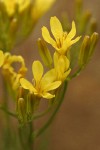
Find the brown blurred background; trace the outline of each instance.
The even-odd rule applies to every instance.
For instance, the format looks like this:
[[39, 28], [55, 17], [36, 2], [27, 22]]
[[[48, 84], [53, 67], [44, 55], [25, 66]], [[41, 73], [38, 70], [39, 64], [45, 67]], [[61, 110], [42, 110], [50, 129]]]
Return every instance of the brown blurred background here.
[[[66, 96], [64, 101], [51, 127], [50, 126], [49, 141], [49, 146], [48, 150], [100, 150], [100, 50], [99, 52], [100, 46], [100, 42], [98, 42], [95, 53], [91, 61], [84, 71], [82, 72], [80, 76], [74, 79], [70, 82]], [[34, 31], [26, 41], [19, 46], [15, 48], [16, 49], [12, 52], [17, 54], [21, 54], [25, 57], [26, 63], [30, 71], [28, 72], [28, 76], [31, 80], [32, 75], [31, 70], [31, 65], [33, 60], [39, 58], [38, 54], [36, 41], [38, 37], [41, 37], [41, 28], [44, 24], [45, 25], [49, 27], [49, 21], [50, 17], [55, 15], [61, 19], [61, 15], [62, 11], [66, 11], [70, 17], [70, 20], [73, 20], [74, 6], [74, 0], [57, 0], [57, 1], [50, 11], [43, 17], [41, 19], [38, 23]], [[100, 0], [83, 0], [84, 5], [84, 9], [90, 9], [93, 15], [97, 20], [98, 22], [98, 32], [100, 32]]]

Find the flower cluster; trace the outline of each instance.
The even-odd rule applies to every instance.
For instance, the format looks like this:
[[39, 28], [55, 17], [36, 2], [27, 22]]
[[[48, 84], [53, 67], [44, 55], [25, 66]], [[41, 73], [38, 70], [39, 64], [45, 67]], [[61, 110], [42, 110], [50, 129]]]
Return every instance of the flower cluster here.
[[[40, 55], [44, 63], [44, 65], [43, 66], [42, 63], [38, 60], [33, 61], [32, 65], [32, 69], [33, 77], [32, 82], [28, 81], [25, 77], [27, 69], [24, 60], [22, 56], [11, 55], [11, 54], [7, 52], [3, 53], [4, 52], [0, 51], [0, 67], [2, 68], [2, 72], [5, 79], [10, 85], [14, 91], [18, 91], [17, 103], [16, 108], [19, 120], [23, 123], [27, 122], [31, 120], [34, 113], [32, 112], [36, 111], [39, 105], [41, 99], [45, 99], [56, 101], [57, 93], [58, 95], [59, 91], [63, 85], [64, 82], [79, 74], [80, 72], [86, 65], [90, 59], [94, 50], [98, 37], [98, 33], [93, 33], [91, 37], [87, 36], [84, 38], [80, 48], [80, 51], [78, 57], [78, 69], [75, 73], [75, 74], [70, 75], [70, 73], [72, 69], [71, 65], [72, 61], [69, 56], [70, 50], [71, 52], [71, 47], [80, 40], [81, 36], [79, 36], [75, 38], [76, 32], [76, 26], [74, 21], [72, 21], [72, 27], [69, 32], [63, 31], [63, 29], [62, 25], [59, 20], [56, 16], [53, 17], [51, 17], [50, 21], [50, 25], [51, 31], [54, 37], [54, 38], [51, 37], [48, 29], [44, 26], [42, 28], [42, 35], [43, 39], [39, 39], [38, 42], [38, 46]], [[46, 42], [52, 45], [53, 49], [54, 50], [52, 56], [50, 51], [47, 46]], [[15, 63], [20, 63], [21, 67], [16, 69]], [[13, 8], [10, 13], [8, 9], [9, 15], [13, 15], [14, 11], [14, 9]], [[45, 74], [45, 70], [44, 66], [45, 64], [48, 68], [47, 72]], [[20, 4], [19, 11], [21, 11], [24, 6], [21, 8], [21, 3], [17, 3]], [[26, 5], [25, 6], [29, 5], [29, 3], [25, 3], [28, 4]], [[12, 8], [14, 4], [12, 4]]]
[[72, 44], [76, 43], [80, 38], [80, 37], [75, 38], [77, 39], [72, 40], [76, 33], [76, 29], [74, 21], [72, 24], [72, 28], [71, 30], [67, 35], [67, 32], [63, 32], [62, 26], [60, 22], [57, 17], [53, 16], [55, 17], [51, 17], [50, 21], [51, 29], [56, 41], [55, 41], [50, 37], [49, 32], [46, 27], [43, 27], [42, 29], [42, 33], [44, 40], [51, 44], [55, 49], [56, 51], [54, 52], [53, 59], [53, 68], [49, 70], [46, 74], [43, 75], [43, 67], [40, 61], [34, 61], [32, 65], [33, 79], [33, 84], [30, 83], [30, 82], [23, 78], [21, 78], [20, 82], [21, 86], [25, 89], [27, 89], [32, 93], [33, 93], [39, 97], [44, 97], [42, 98], [50, 99], [54, 97], [55, 96], [54, 94], [50, 94], [49, 91], [52, 91], [58, 88], [65, 79], [66, 81], [66, 79], [70, 72], [71, 71], [70, 64], [69, 60], [66, 55], [66, 51], [70, 48]]
[[[33, 75], [32, 83], [30, 82], [26, 79], [22, 77], [20, 80], [21, 87], [25, 90], [28, 90], [28, 94], [29, 94], [28, 98], [24, 97], [22, 93], [18, 99], [18, 101], [17, 110], [20, 117], [19, 117], [22, 122], [23, 119], [23, 122], [28, 121], [27, 118], [27, 114], [28, 116], [32, 116], [34, 110], [38, 110], [35, 108], [38, 108], [41, 98], [50, 99], [51, 99], [51, 101], [56, 99], [57, 92], [58, 90], [68, 77], [71, 71], [70, 62], [69, 58], [67, 56], [67, 52], [73, 44], [77, 42], [80, 38], [80, 37], [73, 39], [76, 33], [76, 27], [74, 21], [72, 23], [72, 28], [70, 32], [68, 33], [63, 31], [62, 26], [60, 22], [57, 17], [56, 18], [55, 16], [50, 19], [51, 30], [55, 38], [55, 41], [51, 38], [48, 30], [46, 27], [42, 27], [42, 35], [44, 39], [45, 40], [40, 39], [39, 38], [38, 43], [40, 54], [43, 60], [45, 65], [48, 66], [48, 70], [49, 69], [44, 75], [44, 69], [42, 64], [39, 60], [33, 61], [32, 67], [32, 71]], [[51, 56], [51, 54], [44, 40], [48, 43], [49, 43], [53, 46], [54, 50], [53, 56]], [[33, 105], [32, 107], [32, 100], [34, 104]], [[27, 104], [25, 104], [25, 101], [27, 101]], [[21, 110], [23, 110], [23, 106], [24, 106], [24, 111]], [[26, 117], [22, 117], [20, 116], [26, 116]], [[22, 115], [23, 113], [24, 112], [24, 115]]]
[[[43, 27], [42, 28], [42, 34], [43, 38], [45, 41], [53, 46], [54, 50], [53, 56], [51, 56], [50, 52], [46, 45], [46, 44], [43, 40], [39, 39], [38, 44], [41, 57], [44, 62], [45, 65], [50, 67], [49, 71], [47, 71], [47, 73], [43, 75], [43, 66], [40, 61], [34, 61], [32, 65], [33, 78], [32, 80], [33, 84], [24, 78], [21, 78], [20, 83], [23, 88], [28, 90], [35, 95], [40, 98], [52, 99], [52, 98], [56, 96], [56, 88], [57, 90], [66, 79], [67, 81], [68, 75], [69, 75], [71, 71], [70, 60], [67, 55], [70, 50], [72, 45], [79, 41], [79, 38], [80, 40], [81, 36], [79, 36], [74, 39], [73, 39], [76, 34], [76, 28], [74, 20], [72, 23], [72, 28], [69, 33], [63, 31], [62, 25], [56, 16], [53, 17], [51, 17], [50, 22], [51, 31], [55, 39], [55, 40], [51, 37], [48, 30], [45, 26]], [[88, 45], [88, 41], [87, 43], [86, 40], [83, 40], [83, 46], [81, 47], [79, 55], [79, 70], [80, 70], [87, 64], [88, 60], [92, 54], [95, 45], [94, 43], [96, 43], [98, 35], [95, 32], [90, 38], [90, 50], [88, 46], [88, 52], [90, 53], [90, 56], [87, 55], [86, 51], [85, 53], [87, 47], [84, 46], [84, 44], [87, 45]], [[86, 60], [83, 59], [86, 58], [85, 54], [86, 55], [88, 56]], [[91, 46], [93, 44], [93, 45], [91, 49]], [[83, 56], [83, 52], [84, 50], [84, 54]], [[80, 64], [80, 61], [81, 62], [83, 63]], [[51, 94], [50, 92], [51, 90]]]
[[[56, 0], [48, 0], [50, 1], [42, 0], [33, 0], [35, 1], [29, 0], [0, 0], [0, 49], [2, 49], [4, 51], [11, 51], [16, 44], [17, 44], [26, 38], [31, 33], [33, 29], [40, 17], [44, 15], [50, 8], [54, 2]], [[43, 4], [46, 3], [46, 5]], [[45, 7], [40, 7], [43, 6]]]

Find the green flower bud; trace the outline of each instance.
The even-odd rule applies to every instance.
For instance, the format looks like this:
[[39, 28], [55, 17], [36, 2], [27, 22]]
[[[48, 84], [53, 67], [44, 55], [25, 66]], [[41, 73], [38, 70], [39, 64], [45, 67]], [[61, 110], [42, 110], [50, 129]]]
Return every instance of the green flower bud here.
[[33, 93], [29, 93], [27, 99], [27, 120], [30, 121], [31, 121], [32, 118], [34, 113], [37, 109], [39, 105], [40, 99], [41, 98], [36, 97]]
[[26, 107], [25, 100], [23, 98], [19, 98], [17, 102], [18, 103], [17, 106], [17, 111], [16, 109], [18, 116], [19, 122], [22, 124], [26, 122]]
[[27, 119], [30, 120], [31, 120], [33, 114], [33, 110], [34, 100], [33, 94], [29, 93], [27, 99]]
[[[82, 11], [82, 0], [77, 0], [75, 1], [76, 9], [76, 16], [77, 16], [81, 15]], [[77, 19], [78, 19], [78, 18], [77, 17]]]
[[98, 37], [98, 33], [94, 32], [91, 36], [92, 37], [86, 36], [84, 38], [80, 49], [79, 58], [79, 65], [80, 67], [84, 67], [89, 61], [91, 58], [95, 49], [96, 43], [97, 45]]
[[23, 87], [21, 85], [18, 90], [17, 100], [18, 99], [24, 97], [24, 92], [25, 94]]
[[96, 19], [93, 18], [91, 21], [90, 26], [90, 33], [92, 33], [96, 31], [97, 29], [97, 23]]
[[98, 33], [94, 32], [91, 36], [90, 41], [90, 45], [89, 54], [89, 58], [91, 58], [91, 56], [92, 56], [96, 45], [98, 41], [99, 36]]
[[46, 45], [44, 40], [40, 39], [38, 39], [38, 47], [40, 55], [42, 59], [42, 60], [47, 67], [51, 67], [52, 63], [52, 58], [49, 50]]
[[85, 36], [81, 45], [79, 56], [79, 66], [84, 66], [82, 65], [86, 64], [87, 59], [89, 51], [89, 38], [90, 40], [89, 36]]

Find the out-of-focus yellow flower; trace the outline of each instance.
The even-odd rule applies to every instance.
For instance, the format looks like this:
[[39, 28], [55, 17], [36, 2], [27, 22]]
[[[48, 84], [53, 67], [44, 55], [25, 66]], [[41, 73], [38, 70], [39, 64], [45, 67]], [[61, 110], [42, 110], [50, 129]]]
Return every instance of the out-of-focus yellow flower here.
[[7, 12], [9, 16], [11, 16], [15, 13], [16, 7], [17, 5], [18, 7], [18, 11], [21, 13], [23, 11], [30, 5], [31, 1], [32, 0], [1, 0], [1, 2], [5, 5], [6, 9]]
[[0, 49], [1, 49], [6, 52], [9, 51], [11, 51], [15, 45], [27, 38], [28, 36], [33, 30], [37, 22], [51, 7], [55, 0], [0, 0]]
[[33, 95], [37, 95], [38, 97], [42, 97], [48, 99], [50, 99], [54, 97], [55, 95], [48, 92], [58, 88], [61, 84], [61, 81], [52, 81], [54, 80], [54, 76], [52, 76], [52, 70], [48, 71], [43, 77], [43, 74], [44, 70], [42, 64], [41, 65], [40, 61], [34, 61], [32, 65], [33, 78], [33, 84], [31, 83], [27, 80], [23, 78], [20, 79], [21, 86], [25, 89], [27, 89], [31, 92], [35, 94]]
[[51, 31], [55, 39], [55, 41], [50, 35], [48, 30], [44, 25], [42, 28], [42, 35], [45, 41], [52, 45], [56, 50], [57, 52], [61, 54], [65, 54], [68, 49], [69, 48], [80, 39], [80, 36], [76, 37], [78, 38], [73, 39], [76, 34], [76, 28], [74, 20], [72, 23], [72, 28], [70, 32], [68, 33], [63, 31], [62, 26], [60, 22], [56, 16], [52, 17], [51, 16], [50, 23]]
[[53, 4], [56, 0], [35, 0], [34, 3], [32, 12], [33, 18], [37, 20], [39, 18], [48, 11]]
[[[27, 69], [25, 65], [24, 58], [23, 60], [22, 56], [11, 55], [10, 53], [4, 53], [2, 54], [0, 50], [0, 56], [2, 56], [2, 60], [3, 60], [1, 64], [2, 64], [2, 70], [3, 74], [5, 77], [5, 78], [11, 85], [14, 90], [18, 88], [19, 84], [19, 81], [21, 77], [24, 77], [27, 70]], [[18, 70], [18, 67], [16, 72], [16, 69], [14, 69], [13, 64], [14, 64], [16, 63], [20, 63], [21, 65], [21, 66]]]
[[0, 67], [3, 65], [4, 61], [4, 56], [3, 51], [0, 50]]
[[59, 54], [55, 52], [54, 55], [54, 72], [56, 80], [59, 80], [63, 82], [67, 77], [69, 74], [71, 70], [69, 67], [70, 65], [70, 63], [68, 59], [65, 55], [59, 55]]

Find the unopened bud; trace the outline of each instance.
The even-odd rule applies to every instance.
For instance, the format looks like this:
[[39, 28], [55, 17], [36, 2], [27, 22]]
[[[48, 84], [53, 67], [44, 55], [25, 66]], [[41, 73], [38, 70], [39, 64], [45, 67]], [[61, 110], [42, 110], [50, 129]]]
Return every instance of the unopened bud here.
[[40, 99], [41, 98], [36, 97], [33, 93], [29, 93], [28, 95], [27, 102], [27, 120], [30, 121], [31, 121], [32, 117], [33, 117], [34, 113], [37, 109], [39, 105]]
[[86, 64], [87, 59], [89, 51], [89, 42], [90, 44], [89, 40], [90, 40], [89, 36], [85, 36], [82, 43], [80, 50], [79, 57], [79, 66], [84, 66], [82, 65]]
[[14, 37], [14, 33], [15, 35], [18, 28], [18, 22], [17, 18], [13, 18], [11, 21], [10, 25], [9, 34], [13, 35], [11, 34], [13, 34]]
[[26, 120], [26, 107], [25, 100], [23, 98], [19, 98], [18, 101], [17, 108], [16, 112], [17, 111], [19, 121], [22, 123], [24, 123]]
[[33, 107], [34, 103], [34, 98], [33, 94], [29, 93], [27, 99], [27, 119], [30, 120], [31, 120], [33, 114], [33, 110], [34, 106]]
[[80, 14], [82, 11], [82, 0], [77, 0], [75, 1], [76, 7], [76, 15], [80, 15]]
[[40, 39], [38, 39], [38, 47], [40, 55], [42, 59], [42, 60], [46, 66], [51, 67], [52, 63], [52, 58], [49, 50], [46, 45], [44, 40]]
[[95, 49], [96, 43], [97, 45], [98, 37], [98, 33], [94, 32], [91, 36], [92, 37], [86, 36], [85, 37], [81, 46], [80, 52], [79, 55], [79, 64], [80, 66], [84, 66], [88, 63], [91, 58], [91, 56], [92, 56]]
[[92, 56], [96, 45], [99, 37], [98, 33], [94, 32], [91, 36], [90, 40], [90, 44], [89, 57], [91, 57]]
[[81, 20], [80, 24], [79, 29], [82, 34], [84, 34], [84, 32], [86, 29], [86, 28], [89, 23], [91, 16], [91, 12], [90, 11], [86, 11], [83, 15], [84, 16], [80, 16], [81, 19], [80, 22]]
[[91, 21], [90, 28], [90, 33], [92, 33], [96, 31], [97, 29], [97, 23], [96, 19], [92, 19]]
[[24, 97], [24, 90], [22, 86], [19, 86], [18, 92], [17, 99]]
[[91, 16], [91, 12], [90, 11], [86, 11], [83, 17], [84, 17], [84, 20], [85, 24], [90, 20]]

